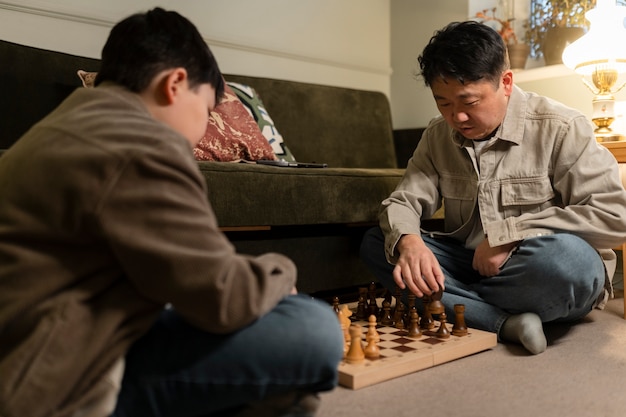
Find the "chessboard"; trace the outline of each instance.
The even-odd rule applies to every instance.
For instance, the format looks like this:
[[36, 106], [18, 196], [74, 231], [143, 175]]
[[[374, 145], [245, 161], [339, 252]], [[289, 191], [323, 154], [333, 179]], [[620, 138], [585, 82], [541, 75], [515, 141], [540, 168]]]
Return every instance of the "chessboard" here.
[[[408, 330], [400, 330], [394, 327], [376, 325], [376, 329], [380, 337], [378, 344], [381, 356], [377, 359], [369, 359], [365, 358], [363, 362], [351, 364], [344, 360], [339, 364], [339, 385], [355, 390], [432, 367], [490, 349], [497, 345], [497, 335], [493, 333], [470, 328], [466, 336], [456, 336], [451, 334], [449, 338], [445, 339], [436, 338], [435, 331], [422, 331], [422, 336], [418, 338], [407, 338]], [[359, 320], [352, 323], [362, 326], [363, 341], [370, 325], [366, 321]], [[435, 321], [435, 329], [439, 326], [439, 322]], [[452, 325], [446, 324], [451, 332]]]
[[[339, 365], [339, 384], [355, 390], [442, 364], [490, 349], [497, 345], [497, 334], [472, 328], [465, 326], [464, 316], [465, 306], [455, 305], [455, 325], [449, 323], [442, 306], [439, 302], [441, 294], [430, 299], [424, 299], [426, 311], [420, 319], [414, 306], [414, 297], [409, 299], [408, 309], [399, 301], [399, 309], [390, 303], [391, 297], [387, 297], [380, 309], [371, 289], [369, 297], [365, 292], [360, 296], [358, 305], [352, 304], [339, 306], [337, 297], [332, 304], [343, 329], [345, 339], [344, 358]], [[358, 352], [352, 352], [351, 345], [353, 340], [360, 340]], [[393, 319], [391, 313], [394, 309]]]

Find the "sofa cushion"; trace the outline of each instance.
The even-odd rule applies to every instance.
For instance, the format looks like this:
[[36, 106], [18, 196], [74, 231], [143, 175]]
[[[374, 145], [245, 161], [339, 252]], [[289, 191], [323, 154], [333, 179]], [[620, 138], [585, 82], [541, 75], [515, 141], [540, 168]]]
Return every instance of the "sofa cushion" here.
[[199, 162], [199, 167], [207, 182], [209, 199], [217, 216], [219, 225], [223, 227], [306, 225], [317, 224], [376, 223], [380, 204], [395, 188], [405, 170], [397, 169], [297, 168], [289, 168], [240, 163], [234, 164], [223, 164], [212, 162]]

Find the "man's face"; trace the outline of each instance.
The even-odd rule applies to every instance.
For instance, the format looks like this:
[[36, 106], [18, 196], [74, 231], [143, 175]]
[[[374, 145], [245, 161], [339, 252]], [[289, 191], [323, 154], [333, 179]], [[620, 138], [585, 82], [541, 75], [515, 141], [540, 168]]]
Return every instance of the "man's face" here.
[[449, 78], [444, 79], [438, 78], [431, 86], [431, 90], [435, 99], [438, 109], [448, 124], [466, 138], [472, 140], [479, 140], [487, 137], [501, 124], [505, 116], [509, 97], [512, 90], [512, 72], [507, 69], [500, 78], [497, 86], [491, 81], [479, 81], [462, 84], [457, 80]]

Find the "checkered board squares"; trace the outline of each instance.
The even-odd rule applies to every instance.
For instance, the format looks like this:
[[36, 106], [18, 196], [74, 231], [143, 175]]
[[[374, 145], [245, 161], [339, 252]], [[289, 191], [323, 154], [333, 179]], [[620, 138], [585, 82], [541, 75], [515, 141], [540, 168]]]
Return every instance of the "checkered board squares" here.
[[[440, 324], [436, 322], [432, 331], [423, 331], [422, 337], [409, 339], [407, 330], [401, 330], [391, 327], [376, 325], [380, 338], [378, 345], [380, 352], [380, 358], [372, 360], [366, 358], [362, 363], [352, 364], [342, 361], [339, 366], [339, 382], [342, 386], [353, 389], [358, 389], [438, 365], [492, 348], [497, 345], [497, 335], [493, 333], [470, 328], [467, 336], [456, 336], [452, 335], [447, 339], [441, 339], [434, 336]], [[354, 324], [361, 324], [363, 331], [363, 341], [365, 345], [365, 335], [368, 330], [368, 322], [355, 320]], [[447, 324], [449, 330], [452, 331], [452, 324]]]

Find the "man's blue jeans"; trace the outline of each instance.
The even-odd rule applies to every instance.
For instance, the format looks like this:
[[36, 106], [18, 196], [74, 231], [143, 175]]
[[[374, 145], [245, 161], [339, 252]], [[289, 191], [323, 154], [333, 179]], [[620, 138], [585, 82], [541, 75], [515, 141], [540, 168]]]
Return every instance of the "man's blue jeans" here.
[[239, 407], [264, 398], [297, 390], [312, 393], [330, 390], [336, 386], [338, 377], [338, 364], [343, 354], [343, 336], [336, 315], [330, 305], [303, 295], [285, 297], [272, 311], [240, 331], [225, 335], [207, 333], [188, 324], [172, 309], [165, 309], [150, 331], [136, 342], [127, 354], [125, 374], [114, 417], [159, 416], [207, 416], [220, 411]]
[[[599, 253], [581, 238], [570, 234], [558, 233], [553, 235], [537, 237], [523, 240], [510, 259], [503, 265], [499, 274], [489, 278], [481, 276], [472, 267], [474, 251], [449, 238], [434, 238], [423, 233], [422, 238], [435, 255], [445, 276], [445, 291], [442, 299], [448, 319], [454, 320], [454, 304], [465, 304], [465, 319], [468, 326], [497, 333], [504, 322], [510, 315], [531, 312], [536, 313], [543, 322], [562, 321], [574, 321], [588, 314], [603, 290], [605, 281], [605, 268]], [[383, 286], [393, 291], [395, 287], [392, 275], [394, 266], [387, 262], [384, 253], [384, 237], [379, 227], [366, 231], [361, 247], [361, 258], [369, 266]]]

